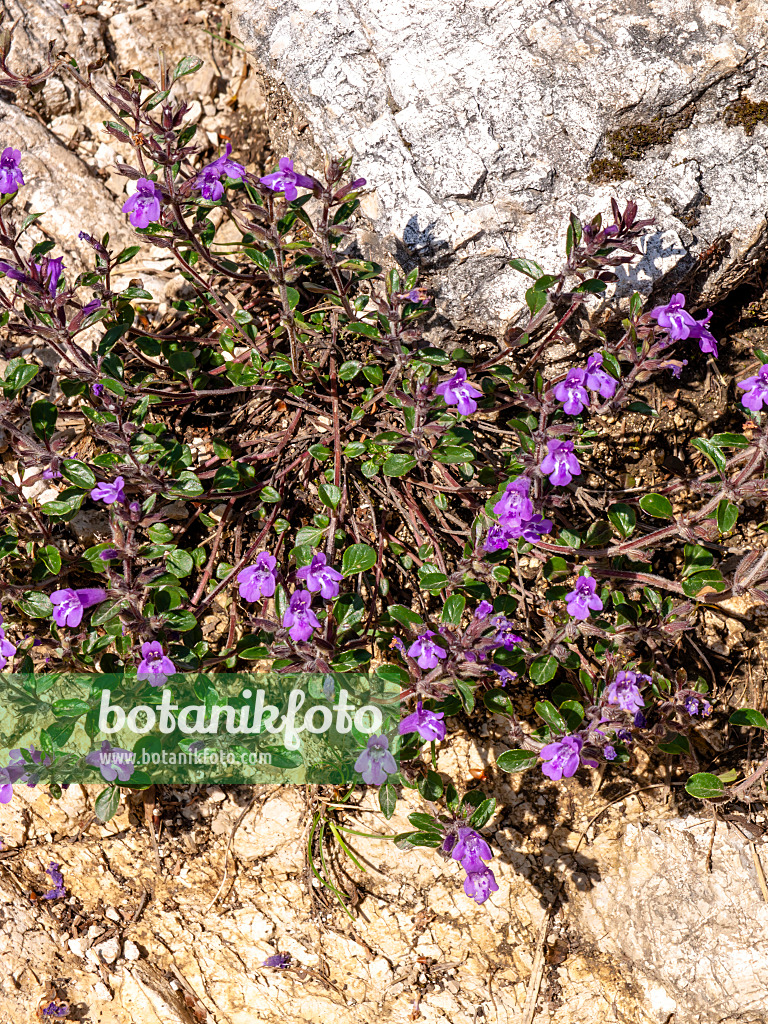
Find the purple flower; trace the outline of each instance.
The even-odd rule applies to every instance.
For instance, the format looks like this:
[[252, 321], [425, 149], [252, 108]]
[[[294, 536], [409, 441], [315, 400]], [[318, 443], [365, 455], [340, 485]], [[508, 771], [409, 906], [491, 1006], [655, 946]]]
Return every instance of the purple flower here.
[[66, 893], [63, 876], [59, 869], [59, 864], [55, 862], [50, 862], [49, 866], [46, 870], [46, 874], [50, 876], [53, 883], [53, 888], [42, 897], [49, 900], [66, 897]]
[[130, 212], [130, 223], [135, 227], [143, 229], [147, 227], [150, 222], [157, 222], [160, 218], [162, 193], [154, 181], [146, 178], [139, 178], [136, 183], [137, 187], [135, 192], [127, 199], [122, 208], [122, 212]]
[[104, 601], [106, 597], [106, 590], [99, 588], [91, 588], [73, 589], [67, 588], [55, 591], [51, 596], [50, 600], [54, 606], [53, 617], [58, 626], [77, 627], [82, 620], [84, 609]]
[[669, 333], [670, 338], [675, 341], [688, 338], [697, 324], [693, 317], [684, 309], [686, 298], [681, 292], [672, 295], [670, 301], [665, 305], [656, 307], [650, 312], [650, 316], [657, 320], [658, 325]]
[[104, 385], [99, 382], [92, 384], [91, 389], [94, 396], [98, 397], [102, 395], [104, 391]]
[[596, 594], [596, 581], [592, 576], [582, 576], [578, 577], [573, 591], [566, 595], [566, 606], [568, 614], [578, 620], [584, 621], [590, 618], [590, 610], [598, 611], [603, 609], [603, 602]]
[[0, 625], [0, 671], [4, 670], [8, 662], [15, 655], [17, 648], [6, 638], [4, 628]]
[[564, 403], [564, 412], [570, 415], [579, 415], [585, 407], [589, 406], [590, 402], [589, 396], [584, 386], [586, 371], [580, 368], [572, 368], [567, 374], [564, 380], [557, 384], [554, 389], [555, 398], [559, 401]]
[[451, 852], [452, 858], [462, 863], [464, 870], [469, 874], [477, 872], [482, 872], [485, 868], [483, 861], [492, 859], [493, 854], [486, 840], [474, 829], [467, 827], [459, 827], [458, 832], [458, 841], [452, 848]]
[[354, 767], [355, 771], [362, 774], [363, 780], [366, 784], [379, 786], [385, 783], [388, 775], [396, 774], [398, 768], [393, 756], [389, 750], [389, 742], [388, 737], [372, 735], [369, 739], [366, 747], [357, 758]]
[[757, 374], [747, 378], [736, 384], [739, 389], [746, 391], [741, 400], [743, 405], [752, 411], [760, 411], [764, 403], [768, 408], [768, 363], [762, 365]]
[[100, 552], [99, 557], [101, 560], [106, 561], [119, 557], [119, 551], [114, 548], [107, 548]]
[[13, 794], [13, 786], [11, 780], [10, 774], [7, 768], [0, 768], [0, 803], [5, 804], [9, 803], [11, 801]]
[[479, 905], [485, 902], [489, 897], [491, 892], [498, 891], [499, 888], [492, 870], [485, 866], [481, 871], [472, 872], [466, 876], [464, 883], [464, 890], [466, 895], [470, 898], [475, 900]]
[[408, 656], [417, 659], [417, 664], [423, 669], [434, 669], [438, 664], [438, 659], [444, 659], [448, 656], [445, 650], [429, 638], [437, 635], [434, 631], [427, 629], [424, 633], [420, 634], [408, 650]]
[[603, 754], [606, 759], [610, 761], [616, 760], [617, 753], [614, 747], [610, 744], [606, 744], [603, 749]]
[[254, 602], [264, 597], [270, 597], [274, 595], [276, 587], [276, 575], [275, 570], [276, 558], [267, 551], [261, 553], [256, 557], [254, 565], [248, 567], [240, 572], [237, 577], [240, 595], [244, 600]]
[[475, 619], [485, 619], [493, 610], [493, 605], [489, 602], [485, 600], [482, 600], [475, 611], [474, 616]]
[[504, 493], [501, 498], [493, 507], [493, 511], [498, 515], [500, 524], [504, 527], [510, 528], [515, 527], [519, 528], [524, 520], [530, 520], [533, 515], [533, 505], [528, 496], [530, 488], [530, 479], [526, 477], [520, 477], [507, 484]]
[[435, 389], [435, 393], [443, 397], [447, 406], [457, 405], [460, 414], [466, 416], [475, 412], [477, 408], [476, 398], [483, 398], [482, 392], [467, 382], [467, 373], [465, 368], [461, 367], [451, 379], [438, 385]]
[[297, 642], [308, 640], [314, 628], [318, 628], [320, 623], [311, 607], [311, 594], [305, 590], [297, 590], [292, 594], [289, 605], [284, 614], [282, 622], [283, 627], [288, 628], [291, 639]]
[[227, 142], [225, 153], [203, 169], [195, 180], [195, 187], [199, 189], [204, 199], [214, 201], [220, 199], [223, 194], [224, 189], [219, 179], [224, 175], [233, 180], [240, 180], [245, 173], [245, 167], [236, 161], [229, 159], [232, 148], [231, 144]]
[[291, 961], [291, 955], [286, 953], [274, 955], [266, 959], [262, 964], [263, 967], [268, 967], [278, 969], [287, 968]]
[[[16, 748], [9, 751], [9, 764], [4, 771], [7, 775], [10, 782], [15, 783], [26, 783], [29, 788], [34, 788], [39, 778], [37, 774], [28, 771], [28, 766], [20, 749]], [[42, 753], [30, 744], [28, 751], [31, 761], [44, 767], [52, 764], [51, 758], [47, 754], [44, 759]], [[5, 782], [5, 773], [2, 780]]]
[[499, 523], [493, 523], [490, 527], [483, 548], [487, 552], [491, 552], [508, 549], [511, 541], [514, 537], [510, 528], [506, 527]]
[[37, 271], [41, 281], [46, 284], [51, 295], [55, 296], [59, 279], [63, 266], [63, 256], [58, 258], [48, 259], [42, 264], [31, 263], [33, 268]]
[[708, 325], [713, 315], [712, 311], [708, 310], [707, 315], [703, 320], [695, 322], [695, 327], [690, 329], [689, 337], [696, 338], [699, 342], [700, 348], [703, 353], [712, 353], [717, 359], [718, 355], [717, 341], [708, 329]]
[[297, 199], [297, 187], [313, 189], [315, 181], [310, 177], [299, 174], [293, 170], [293, 161], [285, 156], [279, 160], [279, 171], [275, 172], [260, 179], [260, 183], [277, 192], [284, 191], [287, 202]]
[[573, 477], [581, 473], [581, 467], [576, 457], [573, 453], [574, 445], [572, 441], [565, 441], [549, 440], [547, 444], [548, 452], [539, 467], [542, 474], [549, 475], [549, 482], [555, 486], [567, 486], [572, 481]]
[[124, 480], [122, 476], [118, 476], [113, 483], [105, 482], [99, 483], [91, 490], [90, 495], [93, 500], [100, 500], [107, 504], [111, 504], [115, 502], [126, 502], [126, 496], [124, 490]]
[[400, 734], [404, 735], [416, 732], [424, 742], [442, 741], [446, 734], [446, 727], [444, 721], [444, 713], [423, 709], [420, 699], [417, 703], [417, 710], [407, 716], [400, 722], [399, 729]]
[[59, 1018], [63, 1019], [69, 1016], [70, 1008], [68, 1003], [60, 1001], [56, 999], [41, 1007], [39, 1011], [42, 1018]]
[[397, 650], [401, 655], [405, 656], [406, 654], [405, 646], [401, 638], [397, 637], [393, 637], [390, 643], [390, 649]]
[[135, 754], [131, 751], [117, 747], [112, 747], [108, 740], [104, 740], [99, 750], [89, 753], [85, 758], [86, 763], [99, 769], [102, 776], [107, 782], [114, 782], [117, 778], [122, 782], [128, 782], [135, 769]]
[[553, 525], [552, 521], [543, 517], [538, 514], [534, 514], [530, 521], [522, 523], [521, 535], [525, 541], [534, 544], [539, 540], [542, 535], [550, 533]]
[[687, 713], [691, 716], [697, 716], [700, 712], [705, 716], [711, 715], [711, 704], [698, 695], [689, 695], [684, 700], [683, 705]]
[[314, 555], [310, 564], [299, 568], [296, 572], [297, 578], [304, 580], [310, 593], [320, 592], [323, 599], [327, 600], [339, 596], [339, 583], [343, 578], [342, 574], [326, 564], [326, 557], [324, 553], [320, 552]]
[[612, 682], [606, 687], [603, 697], [607, 703], [617, 705], [622, 709], [634, 714], [643, 708], [644, 702], [640, 692], [638, 681], [652, 682], [649, 676], [631, 671], [620, 671]]
[[494, 643], [502, 646], [507, 650], [512, 650], [516, 644], [523, 641], [522, 637], [513, 632], [513, 623], [503, 615], [499, 615], [490, 621], [498, 629], [493, 639]]
[[24, 179], [20, 169], [21, 151], [6, 146], [0, 157], [0, 193], [7, 194], [16, 192], [20, 186], [24, 185]]
[[564, 777], [572, 777], [579, 767], [581, 751], [584, 741], [579, 735], [567, 735], [561, 739], [547, 745], [539, 753], [543, 761], [542, 772], [555, 782]]
[[142, 659], [137, 670], [137, 679], [147, 679], [150, 685], [155, 687], [164, 685], [168, 677], [176, 672], [175, 666], [169, 657], [165, 654], [161, 645], [157, 640], [152, 642], [144, 642], [141, 647]]
[[616, 380], [601, 368], [603, 360], [602, 352], [594, 352], [587, 360], [585, 383], [587, 388], [598, 393], [604, 398], [610, 398], [614, 395], [617, 384]]

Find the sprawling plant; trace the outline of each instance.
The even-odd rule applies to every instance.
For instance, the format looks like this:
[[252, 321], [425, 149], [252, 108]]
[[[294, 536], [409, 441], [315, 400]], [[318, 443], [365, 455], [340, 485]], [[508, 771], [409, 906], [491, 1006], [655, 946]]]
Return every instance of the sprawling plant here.
[[[134, 676], [160, 687], [177, 672], [227, 672], [262, 659], [283, 673], [370, 670], [399, 685], [407, 708], [399, 769], [385, 743], [372, 737], [355, 766], [367, 784], [380, 786], [380, 808], [391, 817], [400, 784], [418, 788], [433, 810], [411, 815], [412, 829], [397, 842], [432, 847], [465, 867], [465, 893], [480, 904], [496, 889], [489, 845], [479, 832], [495, 808], [477, 789], [462, 796], [436, 771], [435, 745], [448, 742], [447, 717], [492, 712], [505, 722], [510, 747], [496, 762], [508, 773], [539, 766], [552, 781], [573, 776], [581, 765], [634, 764], [639, 749], [678, 755], [696, 797], [748, 797], [766, 766], [734, 787], [737, 773], [708, 773], [694, 735], [714, 713], [704, 678], [688, 676], [680, 635], [695, 628], [700, 608], [743, 594], [767, 602], [768, 550], [749, 550], [732, 573], [721, 562], [743, 508], [766, 500], [768, 355], [758, 350], [759, 370], [738, 384], [751, 427], [693, 441], [712, 468], [649, 491], [613, 481], [593, 451], [618, 416], [656, 412], [636, 395], [638, 385], [684, 368], [675, 346], [692, 341], [710, 358], [719, 354], [706, 317], [694, 319], [681, 293], [646, 313], [639, 293], [610, 332], [590, 325], [589, 306], [639, 254], [638, 241], [650, 223], [612, 202], [612, 224], [570, 217], [563, 265], [550, 274], [530, 259], [511, 260], [530, 281], [527, 316], [500, 351], [425, 344], [421, 329], [431, 304], [416, 271], [385, 270], [359, 253], [352, 230], [365, 180], [352, 178], [349, 161], [328, 160], [322, 176], [299, 173], [287, 157], [272, 174], [257, 179], [226, 151], [203, 168], [172, 84], [201, 65], [189, 56], [155, 82], [137, 70], [121, 77], [105, 94], [64, 54], [34, 77], [8, 69], [9, 37], [1, 46], [4, 88], [35, 84], [64, 69], [110, 111], [104, 128], [134, 153], [118, 170], [135, 185], [123, 207], [138, 235], [137, 244], [116, 253], [98, 233], [80, 233], [93, 251], [93, 268], [76, 275], [50, 241], [26, 242], [40, 215], [15, 213], [15, 197], [24, 190], [24, 153], [6, 147], [0, 159], [0, 227], [4, 372], [0, 418], [19, 471], [0, 470], [0, 586], [7, 620], [0, 636], [0, 667], [33, 677], [42, 640], [56, 668]], [[144, 241], [168, 250], [190, 290], [162, 316], [145, 308], [152, 296], [138, 279], [119, 285]], [[10, 798], [11, 783], [40, 777], [57, 758], [56, 736], [46, 736], [42, 751], [23, 752], [10, 764], [0, 799]], [[587, 354], [563, 374], [544, 377], [547, 350], [578, 325]], [[77, 524], [83, 509], [100, 515], [106, 539], [88, 547]], [[746, 727], [767, 727], [760, 712], [742, 708], [730, 720]], [[537, 719], [517, 715], [516, 704], [533, 692]], [[222, 222], [237, 227], [237, 244], [217, 241]], [[64, 423], [79, 425], [75, 452]], [[89, 763], [108, 778], [96, 753]]]

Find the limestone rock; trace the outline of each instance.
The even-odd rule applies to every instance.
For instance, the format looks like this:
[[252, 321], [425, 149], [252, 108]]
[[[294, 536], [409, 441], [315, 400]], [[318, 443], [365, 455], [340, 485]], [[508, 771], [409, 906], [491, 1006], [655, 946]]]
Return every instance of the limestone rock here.
[[[549, 273], [563, 261], [566, 223], [571, 210], [583, 218], [610, 213], [609, 197], [638, 200], [640, 217], [657, 216], [642, 262], [619, 280], [617, 294], [667, 292], [684, 280], [709, 305], [755, 268], [768, 242], [764, 210], [768, 203], [768, 127], [754, 103], [768, 97], [768, 69], [760, 59], [768, 41], [768, 8], [754, 0], [721, 0], [703, 5], [691, 0], [578, 1], [432, 0], [420, 4], [404, 0], [232, 0], [232, 25], [267, 84], [274, 149], [319, 172], [323, 153], [353, 157], [355, 174], [367, 178], [370, 190], [363, 200], [359, 239], [365, 248], [384, 235], [377, 256], [429, 269], [443, 325], [497, 334], [521, 313], [526, 280], [507, 266], [510, 256], [534, 257]], [[728, 237], [702, 264], [696, 257], [723, 235]]]
[[[717, 1024], [731, 1017], [743, 1024], [763, 1024], [767, 1020], [768, 984], [764, 967], [768, 956], [768, 904], [764, 901], [751, 848], [736, 828], [719, 823], [713, 850], [711, 874], [705, 869], [711, 822], [691, 817], [656, 823], [653, 827], [628, 825], [621, 842], [596, 843], [592, 850], [600, 852], [601, 878], [587, 896], [577, 922], [582, 935], [591, 935], [599, 950], [620, 964], [622, 957], [635, 984], [646, 990], [647, 1008], [658, 1007], [660, 1022], [666, 1022], [673, 1012], [675, 1024]], [[764, 845], [756, 845], [759, 858], [768, 867]], [[615, 861], [611, 868], [606, 861], [609, 856]]]

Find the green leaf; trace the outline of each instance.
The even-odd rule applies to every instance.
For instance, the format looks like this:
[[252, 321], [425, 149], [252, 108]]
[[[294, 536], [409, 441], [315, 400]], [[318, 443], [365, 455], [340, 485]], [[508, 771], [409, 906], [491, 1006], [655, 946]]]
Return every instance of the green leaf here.
[[177, 631], [184, 632], [194, 629], [197, 625], [197, 621], [195, 617], [191, 612], [184, 610], [169, 612], [165, 617], [167, 626], [172, 629]]
[[37, 557], [43, 564], [53, 575], [57, 575], [60, 571], [62, 562], [60, 553], [54, 545], [48, 544], [40, 549], [37, 553]]
[[453, 594], [446, 599], [444, 605], [441, 618], [441, 622], [457, 626], [459, 625], [466, 605], [466, 600], [464, 596], [459, 594]]
[[528, 289], [525, 294], [526, 302], [532, 315], [536, 315], [547, 303], [547, 293], [537, 290], [535, 286]]
[[444, 445], [438, 445], [432, 452], [432, 456], [438, 461], [446, 465], [461, 464], [473, 461], [475, 458], [475, 453], [470, 449], [462, 446]]
[[54, 714], [57, 716], [72, 716], [77, 717], [83, 714], [87, 714], [91, 709], [90, 704], [86, 701], [79, 699], [61, 699], [53, 702], [51, 706]]
[[186, 374], [186, 371], [194, 369], [196, 365], [195, 357], [191, 353], [182, 350], [169, 353], [168, 358], [168, 362], [172, 369], [182, 374]]
[[424, 626], [424, 622], [419, 615], [402, 605], [398, 604], [387, 606], [386, 610], [388, 615], [406, 627], [413, 625], [420, 628]]
[[710, 460], [721, 475], [725, 473], [726, 469], [726, 459], [718, 447], [708, 440], [699, 438], [692, 441], [691, 444], [700, 451]]
[[622, 538], [626, 538], [630, 536], [634, 530], [636, 525], [636, 515], [634, 509], [630, 506], [624, 503], [615, 503], [609, 507], [607, 514], [610, 521]]
[[231, 491], [238, 487], [240, 483], [240, 474], [236, 466], [222, 466], [217, 469], [213, 479], [212, 488], [213, 491]]
[[347, 381], [351, 381], [359, 372], [362, 367], [362, 363], [357, 360], [348, 360], [342, 364], [338, 371], [338, 376], [340, 380]]
[[38, 371], [39, 367], [35, 365], [26, 363], [23, 358], [18, 357], [10, 360], [6, 369], [3, 385], [4, 390], [8, 393], [13, 393], [20, 390], [34, 378]]
[[725, 786], [721, 780], [715, 775], [710, 773], [697, 773], [692, 775], [686, 784], [685, 788], [689, 795], [699, 799], [715, 799], [725, 795]]
[[535, 711], [546, 723], [553, 732], [562, 733], [567, 733], [566, 722], [551, 702], [547, 701], [540, 701], [535, 704]]
[[682, 588], [687, 597], [692, 597], [699, 593], [704, 587], [710, 587], [717, 592], [721, 592], [726, 588], [726, 584], [719, 570], [715, 569], [709, 569], [697, 573], [682, 581]]
[[429, 770], [425, 778], [419, 778], [417, 785], [418, 791], [425, 800], [432, 801], [438, 800], [443, 795], [443, 783], [439, 774], [432, 770]]
[[720, 533], [724, 535], [730, 532], [734, 527], [737, 521], [739, 513], [739, 509], [737, 505], [724, 498], [718, 504], [716, 516], [718, 529]]
[[534, 279], [536, 279], [543, 275], [543, 269], [539, 264], [534, 261], [520, 258], [515, 258], [509, 261], [509, 265], [514, 269]]
[[370, 383], [376, 387], [381, 387], [383, 384], [383, 371], [381, 367], [377, 365], [367, 365], [363, 367], [363, 374]]
[[395, 811], [397, 802], [397, 792], [395, 788], [392, 784], [387, 783], [379, 788], [379, 806], [385, 818], [388, 819], [392, 817]]
[[497, 759], [496, 763], [499, 768], [508, 773], [518, 772], [527, 770], [537, 765], [540, 759], [538, 754], [531, 751], [515, 749], [511, 749], [501, 754]]
[[368, 545], [362, 544], [355, 544], [348, 547], [344, 552], [342, 562], [342, 571], [344, 576], [348, 576], [365, 571], [373, 567], [376, 563], [377, 556], [375, 550]]
[[706, 549], [696, 544], [686, 544], [684, 547], [684, 566], [682, 575], [685, 577], [712, 567], [714, 562], [714, 555]]
[[260, 500], [265, 503], [272, 504], [278, 503], [281, 499], [279, 492], [274, 488], [270, 486], [266, 486], [259, 493]]
[[400, 477], [405, 475], [416, 466], [417, 461], [414, 456], [407, 454], [393, 454], [388, 457], [384, 463], [383, 468], [384, 475], [392, 477]]
[[472, 828], [479, 829], [483, 828], [491, 818], [496, 808], [496, 802], [495, 798], [490, 798], [485, 800], [479, 805], [470, 818], [469, 823]]
[[318, 493], [321, 502], [329, 508], [336, 509], [341, 501], [342, 493], [341, 488], [335, 485], [328, 483], [324, 483], [319, 486]]
[[204, 61], [198, 57], [190, 55], [183, 58], [179, 61], [174, 70], [173, 75], [174, 81], [184, 76], [193, 74], [203, 66]]
[[448, 577], [444, 574], [432, 571], [420, 572], [419, 581], [421, 589], [426, 590], [436, 590], [445, 586], [448, 581]]
[[26, 591], [16, 603], [20, 610], [28, 616], [32, 618], [47, 618], [52, 614], [53, 606], [50, 600], [46, 594], [33, 591]]
[[599, 294], [606, 290], [607, 286], [606, 282], [595, 279], [591, 279], [584, 282], [573, 290], [578, 293], [588, 293]]
[[734, 712], [729, 719], [730, 723], [736, 725], [764, 729], [768, 729], [768, 723], [763, 715], [755, 709], [743, 708]]
[[551, 655], [547, 656], [541, 657], [533, 661], [529, 669], [529, 675], [531, 679], [539, 685], [547, 683], [553, 679], [558, 669], [558, 661]]
[[729, 447], [744, 448], [749, 447], [752, 442], [742, 434], [730, 433], [721, 433], [713, 435], [710, 439], [711, 443], [718, 447]]
[[483, 696], [483, 702], [487, 709], [493, 713], [504, 715], [514, 715], [514, 707], [510, 698], [506, 691], [499, 688], [497, 688], [486, 692]]
[[296, 539], [296, 546], [300, 546], [307, 545], [316, 546], [325, 533], [325, 530], [312, 527], [303, 527], [297, 532]]
[[56, 425], [58, 411], [55, 405], [45, 400], [38, 400], [31, 405], [30, 412], [30, 419], [34, 430], [37, 436], [43, 440], [47, 440], [53, 435]]
[[61, 468], [62, 476], [76, 486], [88, 490], [96, 486], [96, 480], [95, 476], [88, 466], [81, 462], [71, 459], [67, 459], [62, 462]]
[[166, 562], [168, 569], [180, 578], [188, 575], [193, 571], [194, 565], [194, 561], [190, 553], [180, 549], [176, 549], [168, 553]]
[[659, 518], [673, 518], [674, 513], [672, 505], [667, 498], [659, 494], [651, 493], [642, 497], [639, 502], [641, 509], [651, 516]]
[[122, 264], [128, 262], [140, 251], [141, 247], [137, 245], [127, 247], [120, 252], [115, 259], [115, 264]]
[[102, 790], [97, 797], [94, 806], [94, 811], [98, 819], [103, 823], [112, 819], [116, 814], [119, 806], [120, 794], [120, 788], [117, 786], [110, 786]]
[[297, 289], [290, 287], [286, 289], [289, 308], [291, 310], [295, 309], [299, 302], [300, 298], [300, 294]]

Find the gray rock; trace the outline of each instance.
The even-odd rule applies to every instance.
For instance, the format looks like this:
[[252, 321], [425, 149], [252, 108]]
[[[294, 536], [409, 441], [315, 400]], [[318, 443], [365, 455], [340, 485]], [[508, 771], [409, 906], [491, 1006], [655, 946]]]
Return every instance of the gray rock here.
[[[591, 938], [601, 953], [611, 956], [613, 964], [628, 963], [627, 976], [646, 993], [646, 1012], [657, 1009], [659, 1022], [666, 1022], [672, 1013], [676, 1024], [718, 1024], [731, 1017], [741, 1024], [765, 1024], [768, 1004], [768, 904], [764, 901], [751, 849], [737, 829], [720, 822], [714, 844], [711, 873], [705, 867], [712, 822], [691, 817], [669, 821], [650, 827], [628, 826], [620, 843], [612, 838], [597, 842], [590, 852], [597, 854], [602, 877], [588, 894], [576, 919], [582, 937]], [[768, 866], [764, 845], [756, 846], [764, 865]]]
[[[753, 271], [768, 242], [764, 213], [768, 200], [768, 124], [758, 123], [749, 137], [742, 123], [727, 124], [727, 110], [743, 93], [756, 101], [768, 96], [768, 68], [762, 58], [768, 41], [768, 9], [759, 3], [730, 0], [702, 6], [693, 0], [630, 0], [630, 5], [588, 0], [576, 6], [565, 0], [467, 0], [459, 5], [448, 0], [333, 0], [325, 5], [309, 0], [232, 0], [232, 26], [265, 81], [271, 113], [270, 129], [275, 150], [319, 171], [323, 152], [354, 158], [354, 171], [369, 181], [358, 237], [380, 257], [429, 269], [445, 325], [497, 334], [522, 311], [526, 280], [507, 266], [510, 256], [534, 257], [550, 272], [562, 265], [566, 224], [571, 210], [583, 218], [610, 211], [609, 197], [638, 200], [640, 217], [657, 216], [642, 262], [619, 280], [618, 294], [666, 292], [683, 279], [710, 304]], [[731, 248], [702, 275], [696, 255], [726, 234]], [[598, 181], [611, 169], [627, 175], [626, 180]]]

